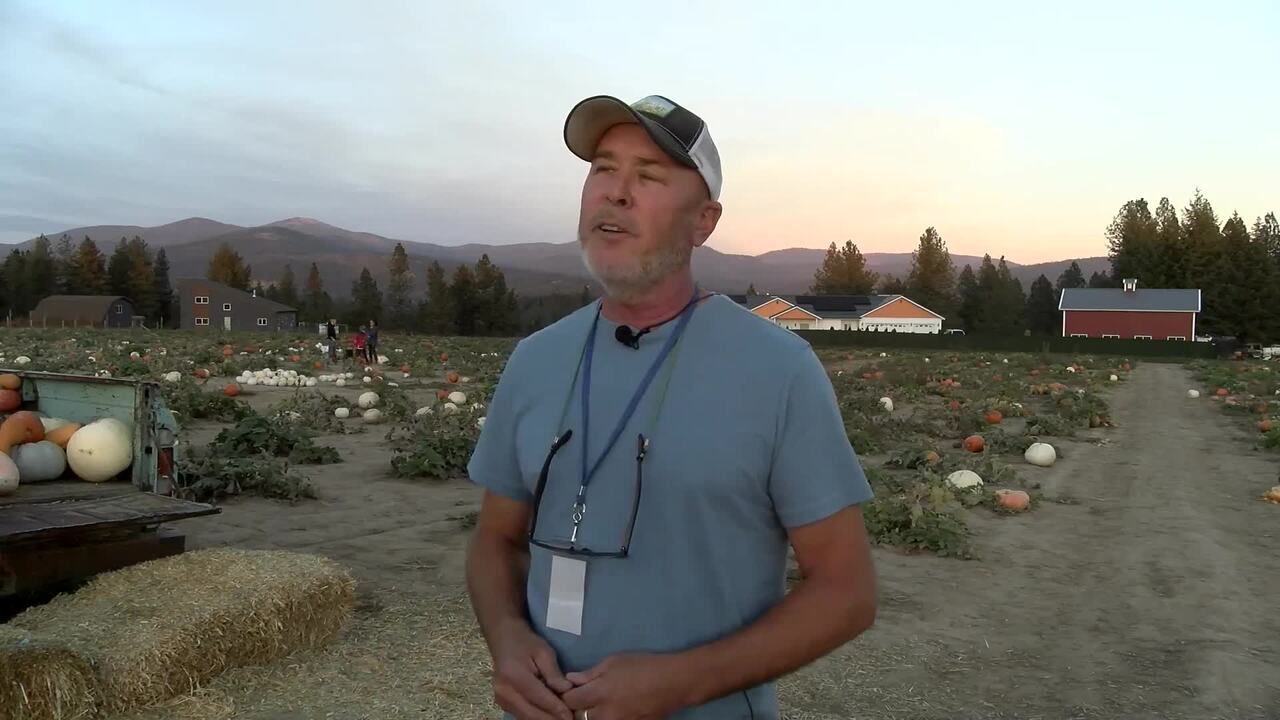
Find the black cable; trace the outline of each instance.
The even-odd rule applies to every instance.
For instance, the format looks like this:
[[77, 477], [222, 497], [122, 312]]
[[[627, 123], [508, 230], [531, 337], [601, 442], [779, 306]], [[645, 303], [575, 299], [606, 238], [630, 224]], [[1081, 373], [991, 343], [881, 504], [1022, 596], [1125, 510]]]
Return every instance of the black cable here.
[[755, 720], [754, 709], [749, 696], [748, 691], [744, 690], [743, 693], [744, 699], [746, 700], [749, 711], [749, 716], [751, 720]]

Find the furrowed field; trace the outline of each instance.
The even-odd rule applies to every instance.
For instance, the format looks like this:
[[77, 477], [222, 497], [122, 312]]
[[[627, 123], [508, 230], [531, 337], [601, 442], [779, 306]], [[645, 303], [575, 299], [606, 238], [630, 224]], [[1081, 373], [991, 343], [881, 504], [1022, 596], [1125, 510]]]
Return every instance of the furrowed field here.
[[[1280, 620], [1280, 505], [1262, 501], [1280, 469], [1280, 362], [1141, 363], [1124, 357], [822, 350], [849, 435], [876, 490], [876, 499], [864, 508], [879, 574], [880, 612], [868, 634], [781, 683], [788, 718], [1254, 718], [1280, 715]], [[324, 651], [297, 655], [269, 667], [232, 670], [201, 690], [135, 718], [493, 718], [487, 654], [465, 603], [462, 556], [480, 498], [463, 473], [513, 340], [386, 336], [381, 366], [326, 365], [316, 337], [131, 331], [0, 330], [0, 367], [145, 378], [159, 382], [181, 425], [182, 494], [222, 504], [222, 514], [176, 523], [192, 547], [280, 548], [323, 554], [353, 569], [361, 602], [347, 636]], [[1034, 442], [1052, 444], [1057, 461], [1042, 468], [1023, 456]], [[372, 390], [380, 396], [374, 408], [360, 408], [360, 396]]]

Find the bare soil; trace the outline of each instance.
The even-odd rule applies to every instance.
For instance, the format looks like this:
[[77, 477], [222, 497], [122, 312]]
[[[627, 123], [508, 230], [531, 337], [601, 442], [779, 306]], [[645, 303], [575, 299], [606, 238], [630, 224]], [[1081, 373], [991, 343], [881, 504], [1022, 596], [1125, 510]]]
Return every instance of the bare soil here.
[[[1192, 380], [1180, 365], [1141, 364], [1110, 398], [1117, 427], [1098, 440], [1067, 444], [1064, 459], [1048, 470], [1020, 465], [1017, 471], [1040, 481], [1047, 500], [1029, 514], [1000, 517], [978, 508], [968, 518], [977, 538], [978, 559], [962, 561], [876, 548], [881, 611], [872, 631], [782, 683], [786, 717], [807, 720], [842, 718], [1280, 718], [1280, 508], [1257, 499], [1277, 479], [1277, 457], [1252, 451], [1249, 438], [1203, 401], [1184, 397]], [[326, 651], [297, 656], [274, 666], [233, 670], [200, 693], [145, 716], [209, 718], [493, 718], [484, 651], [463, 596], [463, 551], [480, 494], [464, 481], [432, 483], [391, 479], [381, 430], [323, 438], [342, 453], [342, 464], [308, 468], [321, 499], [292, 504], [248, 498], [227, 502], [221, 515], [182, 522], [191, 547], [283, 548], [323, 554], [349, 565], [360, 584], [361, 605], [346, 637]], [[219, 426], [197, 425], [187, 435], [195, 443], [208, 441]], [[261, 393], [252, 402], [270, 402], [271, 393]]]

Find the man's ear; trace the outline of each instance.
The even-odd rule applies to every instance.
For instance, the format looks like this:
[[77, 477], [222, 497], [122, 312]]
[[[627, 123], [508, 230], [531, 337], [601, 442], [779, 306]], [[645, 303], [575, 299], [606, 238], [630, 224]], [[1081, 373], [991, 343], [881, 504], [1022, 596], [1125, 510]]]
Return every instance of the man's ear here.
[[716, 201], [707, 201], [703, 205], [696, 222], [694, 240], [694, 247], [702, 246], [714, 231], [722, 214], [722, 205]]

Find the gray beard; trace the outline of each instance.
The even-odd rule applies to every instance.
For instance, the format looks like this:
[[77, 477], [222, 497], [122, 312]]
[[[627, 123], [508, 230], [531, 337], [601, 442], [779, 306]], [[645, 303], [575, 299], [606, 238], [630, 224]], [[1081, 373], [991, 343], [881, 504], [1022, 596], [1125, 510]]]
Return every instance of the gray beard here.
[[668, 246], [642, 260], [630, 262], [627, 267], [614, 267], [605, 271], [592, 265], [589, 252], [584, 244], [580, 242], [581, 254], [584, 266], [590, 275], [602, 286], [609, 297], [623, 303], [628, 303], [643, 298], [645, 294], [671, 274], [686, 266], [690, 260], [692, 249]]

